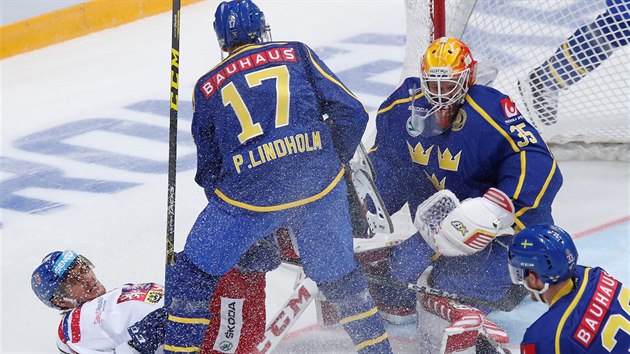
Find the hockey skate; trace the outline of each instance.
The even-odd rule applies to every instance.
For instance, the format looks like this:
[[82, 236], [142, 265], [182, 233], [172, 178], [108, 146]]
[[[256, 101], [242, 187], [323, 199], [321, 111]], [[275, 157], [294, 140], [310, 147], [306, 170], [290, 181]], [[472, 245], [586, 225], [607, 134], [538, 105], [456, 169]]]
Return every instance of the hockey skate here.
[[537, 127], [553, 125], [557, 122], [558, 104], [558, 90], [546, 86], [535, 69], [528, 74], [528, 76], [518, 80], [518, 88], [521, 95], [527, 111], [532, 119], [532, 123]]

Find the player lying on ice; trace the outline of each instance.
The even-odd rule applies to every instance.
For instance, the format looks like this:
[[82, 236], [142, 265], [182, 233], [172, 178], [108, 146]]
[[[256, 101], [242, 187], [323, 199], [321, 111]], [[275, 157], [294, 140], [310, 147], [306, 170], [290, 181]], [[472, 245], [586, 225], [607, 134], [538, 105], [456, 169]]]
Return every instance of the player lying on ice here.
[[[53, 252], [46, 256], [32, 274], [32, 288], [37, 297], [47, 306], [61, 311], [62, 317], [57, 330], [57, 347], [61, 353], [94, 353], [98, 352], [129, 353], [147, 353], [162, 352], [166, 315], [163, 306], [164, 288], [157, 283], [125, 284], [108, 292], [92, 270], [94, 266], [88, 259], [70, 250]], [[211, 313], [222, 320], [210, 322], [201, 353], [219, 353], [212, 348], [226, 343], [225, 333], [218, 334], [222, 324], [230, 319], [227, 313], [230, 303], [238, 303], [237, 312], [233, 310], [233, 318], [238, 318], [238, 333], [230, 338], [232, 346], [239, 349], [238, 353], [251, 353], [262, 338], [265, 326], [265, 273], [233, 269], [222, 278], [210, 305]], [[246, 269], [251, 258], [247, 254], [238, 265]], [[270, 267], [279, 265], [279, 260]]]
[[[419, 231], [394, 248], [371, 270], [397, 281], [408, 283], [423, 282], [431, 287], [492, 302], [518, 304], [525, 296], [523, 289], [513, 287], [507, 271], [507, 246], [513, 233], [531, 224], [552, 223], [551, 204], [562, 183], [562, 177], [554, 158], [538, 132], [522, 115], [508, 96], [495, 89], [476, 82], [476, 63], [469, 48], [457, 38], [442, 37], [430, 44], [423, 57], [420, 77], [408, 77], [381, 105], [376, 116], [377, 136], [369, 155], [373, 164], [375, 184], [388, 211], [393, 214], [407, 205], [415, 225]], [[444, 299], [425, 296], [416, 297], [414, 292], [387, 286], [372, 286], [371, 292], [382, 315], [392, 321], [413, 321], [417, 310], [418, 341], [425, 344], [425, 352], [457, 352], [474, 345], [476, 332], [484, 331], [500, 342], [507, 343], [507, 336], [484, 316], [489, 309], [462, 308]]]

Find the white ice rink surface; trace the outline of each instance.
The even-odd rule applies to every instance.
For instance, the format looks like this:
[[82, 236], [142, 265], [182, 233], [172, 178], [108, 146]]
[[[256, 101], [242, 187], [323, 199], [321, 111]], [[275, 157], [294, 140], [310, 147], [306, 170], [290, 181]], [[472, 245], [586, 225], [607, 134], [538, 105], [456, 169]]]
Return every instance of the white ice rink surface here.
[[[97, 266], [96, 272], [108, 289], [129, 282], [164, 281], [164, 265], [168, 139], [168, 106], [170, 59], [170, 14], [164, 14], [0, 61], [2, 84], [0, 105], [2, 114], [0, 196], [1, 294], [0, 353], [54, 353], [59, 314], [39, 303], [30, 288], [30, 274], [44, 256], [52, 250], [73, 249], [87, 256]], [[275, 40], [300, 40], [310, 45], [365, 103], [373, 118], [375, 109], [397, 84], [403, 57], [404, 1], [315, 1], [263, 0], [258, 3], [265, 12]], [[565, 181], [554, 205], [555, 222], [577, 236], [581, 264], [601, 266], [627, 285], [630, 280], [630, 170], [627, 162], [559, 162]], [[181, 249], [187, 233], [206, 200], [201, 189], [194, 182], [194, 149], [190, 136], [190, 97], [195, 80], [221, 60], [211, 24], [217, 1], [206, 1], [182, 9], [180, 76], [180, 134], [176, 213], [176, 250]], [[282, 352], [349, 352], [352, 347], [344, 335], [311, 330], [316, 318], [312, 306], [280, 348]], [[513, 312], [492, 315], [510, 334], [515, 346], [526, 327], [545, 307], [527, 300]], [[295, 273], [282, 267], [268, 275], [268, 318], [272, 317], [291, 291]], [[415, 348], [408, 340], [395, 340], [398, 353]], [[398, 218], [398, 234], [413, 231], [403, 218]], [[373, 120], [363, 141], [369, 146], [373, 137]], [[392, 336], [396, 336], [411, 329], [392, 329]]]

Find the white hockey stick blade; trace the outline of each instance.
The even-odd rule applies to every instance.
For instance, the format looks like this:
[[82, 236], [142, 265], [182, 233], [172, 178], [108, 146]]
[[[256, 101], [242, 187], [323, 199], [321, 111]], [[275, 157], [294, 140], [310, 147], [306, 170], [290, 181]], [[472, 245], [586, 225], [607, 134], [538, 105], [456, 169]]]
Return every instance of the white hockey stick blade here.
[[350, 169], [354, 172], [362, 170], [367, 172], [371, 180], [374, 178], [374, 174], [373, 167], [369, 158], [367, 151], [362, 143], [360, 143], [355, 152], [354, 156], [349, 162]]
[[314, 281], [309, 278], [305, 278], [297, 287], [289, 299], [274, 318], [274, 319], [266, 328], [262, 341], [258, 344], [257, 348], [258, 354], [266, 353], [270, 353], [275, 349], [282, 339], [294, 325], [318, 293], [318, 289]]
[[369, 227], [373, 233], [393, 233], [393, 224], [390, 216], [373, 181], [365, 170], [360, 170], [358, 171], [353, 171], [352, 180], [360, 200], [365, 202], [368, 196], [373, 202], [376, 211], [374, 214], [368, 210], [366, 215]]
[[354, 253], [357, 254], [389, 248], [399, 245], [413, 235], [411, 233], [407, 233], [402, 235], [393, 233], [391, 234], [382, 234], [380, 233], [369, 239], [353, 239]]

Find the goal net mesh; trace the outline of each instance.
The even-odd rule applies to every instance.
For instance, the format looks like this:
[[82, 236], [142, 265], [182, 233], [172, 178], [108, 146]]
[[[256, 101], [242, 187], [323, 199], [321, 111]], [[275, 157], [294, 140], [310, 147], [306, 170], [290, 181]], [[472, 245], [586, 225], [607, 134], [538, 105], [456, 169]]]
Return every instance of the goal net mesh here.
[[[444, 1], [446, 30], [447, 35], [461, 38], [471, 49], [480, 66], [491, 66], [499, 70], [492, 86], [509, 95], [523, 114], [532, 122], [551, 146], [554, 153], [559, 159], [583, 159], [630, 160], [630, 46], [624, 46], [630, 35], [630, 4], [623, 4], [622, 0], [530, 0], [406, 0], [407, 39], [402, 77], [418, 76], [422, 54], [433, 37], [433, 17], [434, 1]], [[531, 90], [519, 90], [517, 81], [526, 82], [536, 70], [549, 64], [559, 79], [554, 79], [552, 74], [529, 81], [532, 85], [547, 88], [537, 92], [547, 102], [555, 102], [556, 111], [551, 118], [533, 108]], [[576, 43], [592, 43], [584, 47]], [[529, 100], [530, 105], [526, 106], [524, 100]], [[599, 20], [599, 26], [591, 25]]]

